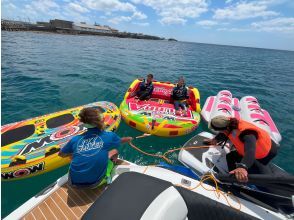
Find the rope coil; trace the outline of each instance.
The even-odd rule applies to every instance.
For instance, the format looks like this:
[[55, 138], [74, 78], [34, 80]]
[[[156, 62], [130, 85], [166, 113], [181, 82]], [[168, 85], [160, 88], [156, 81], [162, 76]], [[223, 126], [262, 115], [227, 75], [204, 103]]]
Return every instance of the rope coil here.
[[[161, 155], [149, 153], [145, 151], [144, 151], [132, 143], [132, 141], [130, 141], [129, 144], [130, 146], [141, 153], [145, 155], [162, 159], [166, 161], [167, 163], [172, 164], [172, 160], [171, 160], [166, 156], [176, 151], [179, 151], [183, 149], [185, 150], [188, 149], [193, 149], [208, 148], [215, 147], [213, 146], [196, 146], [182, 147], [169, 150], [165, 152]], [[136, 139], [141, 138], [143, 138], [151, 135], [145, 134], [143, 135], [137, 136]]]
[[[211, 174], [206, 174], [204, 175], [203, 175], [199, 182], [196, 186], [191, 188], [184, 186], [181, 184], [177, 184], [177, 185], [192, 191], [196, 189], [200, 186], [204, 189], [208, 191], [213, 191], [218, 199], [222, 196], [224, 197], [227, 203], [230, 207], [240, 211], [242, 206], [240, 200], [234, 195], [230, 192], [226, 193], [220, 190], [217, 179]], [[203, 185], [206, 180], [212, 180], [214, 183], [215, 187], [210, 189], [206, 187]], [[230, 196], [236, 200], [239, 206], [237, 207], [233, 206], [230, 202], [228, 198]]]

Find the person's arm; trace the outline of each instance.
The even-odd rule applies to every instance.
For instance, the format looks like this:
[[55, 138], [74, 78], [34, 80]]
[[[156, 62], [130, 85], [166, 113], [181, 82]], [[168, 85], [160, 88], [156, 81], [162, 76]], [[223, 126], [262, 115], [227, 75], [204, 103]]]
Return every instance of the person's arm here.
[[223, 133], [222, 132], [218, 133], [213, 139], [204, 139], [203, 142], [204, 144], [209, 145], [217, 145], [217, 143], [226, 141], [229, 138]]
[[242, 140], [244, 143], [244, 156], [241, 161], [241, 163], [240, 161], [241, 167], [243, 163], [247, 168], [248, 170], [253, 164], [255, 159], [256, 145], [256, 140], [257, 142], [256, 136], [252, 134], [248, 134], [243, 136]]
[[66, 145], [61, 148], [58, 154], [58, 156], [65, 158], [63, 157], [66, 157], [71, 156], [73, 152], [73, 139], [71, 139]]
[[121, 143], [125, 143], [129, 142], [134, 138], [130, 137], [122, 137], [121, 139]]
[[149, 91], [148, 92], [149, 97], [151, 94], [152, 96], [153, 88], [154, 90], [154, 85], [152, 84], [151, 83], [151, 87]]
[[257, 135], [253, 130], [253, 132], [249, 131], [245, 131], [244, 133], [240, 135], [240, 138], [241, 140], [244, 144], [244, 156], [241, 161], [240, 163], [236, 163], [236, 169], [230, 172], [230, 174], [234, 174], [236, 178], [239, 182], [247, 182], [248, 180], [248, 169], [253, 165], [255, 158], [256, 145]]
[[145, 89], [145, 80], [143, 80], [140, 84], [140, 91], [144, 91]]
[[185, 88], [185, 94], [184, 92], [185, 99], [189, 99], [188, 91], [186, 87]]
[[174, 87], [171, 94], [171, 98], [174, 99], [175, 97], [175, 88], [177, 87]]
[[117, 135], [116, 133], [112, 132], [110, 132], [111, 137], [111, 141], [108, 145], [108, 151], [110, 150], [117, 149], [119, 148], [121, 144], [128, 142], [132, 140], [132, 137], [122, 137], [122, 138]]

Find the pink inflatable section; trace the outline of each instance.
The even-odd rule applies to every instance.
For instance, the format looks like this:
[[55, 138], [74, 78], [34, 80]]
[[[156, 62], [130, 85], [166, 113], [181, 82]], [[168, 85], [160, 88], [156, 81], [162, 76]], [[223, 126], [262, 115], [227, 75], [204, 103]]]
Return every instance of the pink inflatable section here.
[[269, 113], [265, 110], [261, 108], [259, 102], [255, 97], [251, 96], [246, 96], [240, 99], [234, 98], [231, 92], [227, 90], [221, 90], [216, 96], [212, 96], [208, 97], [201, 112], [201, 114], [205, 121], [209, 122], [213, 118], [219, 115], [222, 115], [228, 117], [232, 117], [245, 120], [267, 131], [270, 135], [273, 141], [274, 141], [278, 144], [282, 138], [276, 126]]

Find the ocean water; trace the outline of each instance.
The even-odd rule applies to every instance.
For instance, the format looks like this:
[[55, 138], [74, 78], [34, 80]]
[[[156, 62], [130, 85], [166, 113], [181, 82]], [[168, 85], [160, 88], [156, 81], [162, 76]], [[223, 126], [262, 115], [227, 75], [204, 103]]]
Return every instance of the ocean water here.
[[[203, 105], [207, 97], [215, 94], [222, 89], [228, 89], [238, 98], [247, 95], [252, 95], [257, 97], [262, 107], [268, 110], [275, 122], [283, 137], [279, 154], [273, 161], [290, 173], [294, 174], [294, 167], [292, 163], [294, 159], [294, 128], [293, 124], [294, 112], [293, 90], [294, 86], [294, 52], [262, 49], [179, 42], [158, 41], [114, 38], [109, 37], [64, 35], [26, 32], [2, 32], [1, 64], [2, 76], [1, 91], [2, 102], [1, 121], [2, 125], [97, 101], [107, 100], [119, 105], [130, 83], [137, 77], [143, 77], [148, 73], [152, 72], [157, 80], [175, 82], [179, 76], [185, 76], [188, 85], [193, 85], [199, 89], [201, 97], [201, 105]], [[2, 182], [2, 190], [1, 217], [5, 216], [62, 175], [68, 170], [66, 166], [50, 173], [21, 181]], [[134, 142], [143, 149], [150, 152], [163, 152], [171, 148], [178, 147], [200, 131], [207, 130], [207, 125], [203, 122], [193, 134], [175, 138], [148, 137]], [[139, 164], [153, 164], [160, 160], [141, 155], [126, 144], [121, 147], [121, 157]], [[122, 122], [117, 133], [121, 136], [136, 136], [141, 133]], [[171, 157], [176, 160], [176, 153]]]

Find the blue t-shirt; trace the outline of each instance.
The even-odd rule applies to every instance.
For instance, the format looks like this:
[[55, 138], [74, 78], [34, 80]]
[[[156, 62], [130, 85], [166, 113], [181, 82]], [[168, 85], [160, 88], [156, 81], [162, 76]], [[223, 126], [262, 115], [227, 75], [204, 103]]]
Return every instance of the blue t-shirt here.
[[60, 151], [67, 154], [72, 153], [73, 157], [70, 166], [70, 171], [69, 171], [72, 183], [75, 184], [83, 184], [87, 185], [93, 184], [99, 182], [103, 178], [105, 174], [107, 169], [108, 159], [108, 152], [113, 149], [119, 147], [121, 140], [119, 136], [113, 132], [101, 131], [97, 128], [91, 128], [83, 134], [73, 137]]

